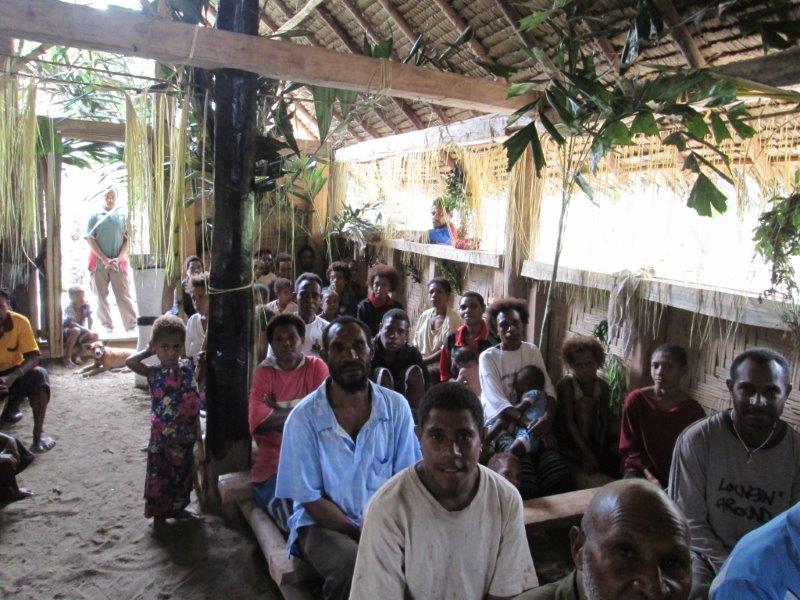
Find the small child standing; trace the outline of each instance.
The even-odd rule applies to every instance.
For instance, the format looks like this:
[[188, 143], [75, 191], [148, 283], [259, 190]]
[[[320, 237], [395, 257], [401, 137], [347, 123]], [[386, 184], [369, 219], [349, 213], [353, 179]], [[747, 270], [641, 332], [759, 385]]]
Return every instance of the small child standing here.
[[292, 301], [293, 291], [292, 283], [288, 279], [282, 278], [277, 278], [274, 283], [274, 287], [276, 299], [267, 304], [268, 308], [277, 314], [298, 314], [299, 308], [297, 304]]
[[523, 457], [528, 454], [536, 454], [545, 446], [545, 440], [533, 433], [533, 428], [537, 421], [544, 416], [547, 410], [547, 397], [544, 391], [545, 383], [544, 373], [536, 366], [530, 365], [522, 368], [514, 376], [512, 387], [517, 402], [513, 408], [522, 415], [516, 423], [511, 423], [500, 417], [490, 424], [487, 436], [487, 442], [495, 441], [496, 448], [501, 452], [508, 452], [518, 457]]
[[70, 303], [64, 308], [63, 333], [65, 352], [63, 363], [65, 367], [72, 368], [81, 362], [80, 357], [81, 348], [83, 344], [97, 341], [99, 336], [91, 331], [92, 323], [92, 311], [90, 305], [85, 299], [85, 293], [82, 287], [76, 285], [69, 288], [68, 292]]
[[[152, 398], [150, 422], [152, 427], [147, 452], [147, 465], [144, 496], [145, 500], [145, 517], [154, 519], [154, 527], [159, 530], [167, 518], [195, 518], [194, 514], [186, 510], [189, 503], [192, 485], [193, 448], [200, 432], [199, 420], [200, 398], [194, 377], [194, 368], [191, 361], [180, 358], [184, 350], [186, 330], [180, 318], [166, 314], [155, 321], [149, 346], [131, 356], [125, 363], [131, 370], [147, 378]], [[144, 364], [144, 360], [154, 355], [158, 357], [160, 364], [152, 367]]]
[[481, 390], [479, 376], [478, 358], [471, 348], [467, 347], [456, 348], [453, 360], [453, 364], [458, 371], [456, 381], [466, 385], [480, 398]]

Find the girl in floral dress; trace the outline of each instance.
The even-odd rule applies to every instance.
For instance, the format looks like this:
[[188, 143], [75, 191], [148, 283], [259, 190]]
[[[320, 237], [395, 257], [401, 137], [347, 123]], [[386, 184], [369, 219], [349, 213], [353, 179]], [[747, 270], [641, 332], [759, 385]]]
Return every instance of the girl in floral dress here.
[[[193, 448], [199, 434], [199, 419], [200, 397], [194, 378], [194, 367], [190, 361], [181, 357], [183, 353], [186, 333], [182, 320], [176, 316], [166, 315], [155, 320], [149, 347], [131, 356], [126, 363], [131, 370], [147, 378], [152, 399], [150, 419], [151, 431], [147, 454], [147, 466], [145, 484], [145, 517], [154, 519], [156, 528], [168, 518], [191, 518], [195, 516], [185, 509], [189, 504], [192, 485]], [[147, 366], [142, 361], [154, 355], [160, 360], [159, 366]]]

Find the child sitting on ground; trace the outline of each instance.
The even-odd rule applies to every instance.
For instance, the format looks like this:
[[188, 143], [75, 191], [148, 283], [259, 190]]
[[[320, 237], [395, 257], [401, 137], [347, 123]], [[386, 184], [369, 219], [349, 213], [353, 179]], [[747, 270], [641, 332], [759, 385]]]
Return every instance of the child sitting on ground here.
[[339, 317], [340, 303], [340, 295], [331, 287], [323, 290], [322, 297], [321, 312], [320, 317], [330, 323]]
[[[196, 515], [186, 510], [189, 503], [192, 486], [193, 449], [200, 433], [199, 415], [200, 399], [194, 376], [194, 368], [191, 361], [180, 357], [184, 351], [186, 331], [181, 319], [170, 314], [157, 318], [153, 326], [151, 341], [147, 348], [134, 354], [125, 363], [133, 371], [147, 378], [152, 399], [150, 422], [151, 426], [150, 439], [147, 450], [147, 462], [144, 497], [145, 501], [145, 517], [154, 519], [154, 527], [157, 532], [162, 528], [168, 518], [196, 518]], [[143, 361], [155, 354], [161, 363], [157, 366], [146, 366]]]
[[298, 314], [299, 308], [297, 304], [292, 301], [293, 291], [293, 285], [288, 279], [282, 278], [277, 278], [274, 283], [274, 287], [276, 299], [267, 304], [268, 308], [277, 314]]
[[458, 371], [456, 381], [466, 385], [480, 398], [481, 393], [481, 388], [479, 378], [478, 358], [471, 348], [467, 347], [457, 348], [452, 362]]
[[528, 454], [535, 455], [546, 445], [553, 445], [551, 440], [546, 440], [537, 436], [533, 431], [534, 427], [538, 420], [544, 416], [547, 410], [547, 397], [544, 391], [545, 383], [544, 373], [537, 366], [529, 365], [519, 370], [514, 376], [512, 387], [516, 402], [513, 408], [522, 415], [516, 423], [510, 423], [501, 416], [494, 420], [489, 426], [489, 430], [486, 437], [486, 443], [493, 443], [499, 452], [509, 452], [519, 457], [523, 457]]
[[494, 454], [487, 463], [488, 468], [497, 473], [503, 477], [518, 489], [520, 485], [520, 480], [521, 466], [519, 458], [516, 455], [506, 452]]
[[85, 291], [79, 286], [72, 286], [68, 291], [70, 302], [64, 309], [63, 334], [65, 353], [63, 360], [64, 367], [74, 368], [77, 364], [81, 364], [80, 353], [83, 344], [90, 343], [98, 340], [99, 336], [91, 331], [92, 323], [92, 311], [90, 305], [85, 299]]

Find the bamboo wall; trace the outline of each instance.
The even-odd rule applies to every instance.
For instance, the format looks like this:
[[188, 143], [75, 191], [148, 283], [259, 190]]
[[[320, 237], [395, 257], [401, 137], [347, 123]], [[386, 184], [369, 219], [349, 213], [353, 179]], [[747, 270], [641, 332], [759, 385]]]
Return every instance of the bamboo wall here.
[[[782, 353], [790, 359], [793, 370], [792, 385], [794, 389], [790, 395], [784, 411], [784, 419], [800, 430], [800, 370], [789, 339], [785, 332], [757, 327], [742, 325], [735, 327], [726, 322], [720, 322], [708, 336], [708, 340], [700, 343], [694, 334], [690, 340], [690, 332], [697, 330], [697, 317], [688, 311], [668, 307], [664, 312], [657, 334], [648, 336], [625, 362], [631, 374], [632, 387], [652, 384], [649, 375], [649, 356], [655, 346], [667, 341], [681, 345], [689, 351], [690, 369], [686, 383], [688, 393], [698, 401], [709, 414], [725, 409], [730, 405], [730, 397], [725, 384], [732, 359], [739, 353], [748, 348], [766, 346]], [[608, 306], [607, 298], [600, 294], [590, 302], [580, 294], [571, 294], [569, 300], [563, 287], [555, 302], [551, 319], [551, 347], [557, 349], [570, 334], [592, 335], [593, 328], [606, 317]], [[559, 352], [550, 352], [546, 360], [550, 375], [557, 379], [564, 373]], [[612, 345], [612, 351], [619, 356], [619, 347]]]

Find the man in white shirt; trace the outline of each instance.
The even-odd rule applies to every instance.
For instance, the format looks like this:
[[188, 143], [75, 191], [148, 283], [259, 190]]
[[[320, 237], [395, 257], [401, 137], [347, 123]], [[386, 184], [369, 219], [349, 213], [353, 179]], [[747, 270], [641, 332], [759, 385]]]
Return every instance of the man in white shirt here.
[[430, 388], [419, 405], [416, 431], [422, 449], [422, 460], [400, 472], [383, 485], [367, 505], [351, 589], [351, 600], [383, 598], [424, 598], [428, 600], [455, 598], [466, 600], [510, 598], [538, 585], [524, 529], [521, 499], [516, 489], [501, 476], [478, 464], [484, 430], [482, 408], [476, 395], [467, 387], [455, 382], [447, 382]]
[[189, 317], [186, 326], [185, 353], [188, 358], [190, 358], [197, 363], [198, 356], [203, 349], [206, 334], [208, 318], [209, 300], [207, 292], [207, 275], [203, 274], [193, 276], [189, 281], [189, 293], [194, 308], [196, 312]]

